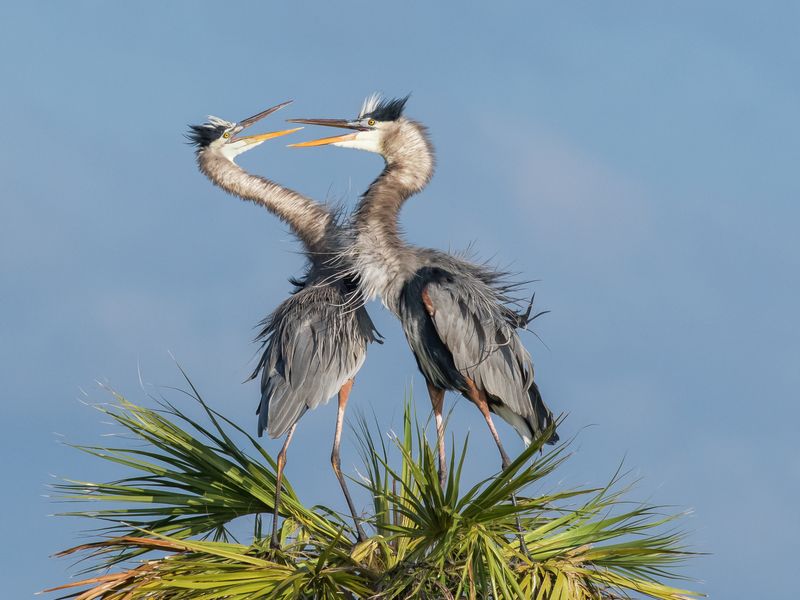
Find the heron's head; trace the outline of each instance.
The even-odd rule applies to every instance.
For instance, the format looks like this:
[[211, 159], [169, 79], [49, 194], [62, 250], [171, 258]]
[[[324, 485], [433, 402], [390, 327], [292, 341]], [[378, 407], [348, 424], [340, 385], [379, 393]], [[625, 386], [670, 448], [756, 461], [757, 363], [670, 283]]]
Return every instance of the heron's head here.
[[186, 136], [189, 142], [195, 146], [198, 153], [211, 152], [219, 153], [232, 162], [238, 155], [259, 145], [267, 140], [292, 133], [303, 128], [297, 128], [255, 135], [245, 136], [238, 135], [244, 130], [267, 116], [291, 103], [291, 101], [287, 101], [238, 122], [231, 122], [210, 115], [207, 122], [201, 125], [190, 125]]
[[396, 99], [385, 99], [374, 93], [365, 100], [356, 119], [288, 119], [289, 122], [342, 128], [352, 130], [351, 133], [289, 145], [293, 147], [305, 147], [331, 145], [347, 148], [353, 148], [381, 154], [388, 159], [400, 150], [412, 134], [412, 130], [422, 127], [403, 117], [403, 111], [409, 96]]

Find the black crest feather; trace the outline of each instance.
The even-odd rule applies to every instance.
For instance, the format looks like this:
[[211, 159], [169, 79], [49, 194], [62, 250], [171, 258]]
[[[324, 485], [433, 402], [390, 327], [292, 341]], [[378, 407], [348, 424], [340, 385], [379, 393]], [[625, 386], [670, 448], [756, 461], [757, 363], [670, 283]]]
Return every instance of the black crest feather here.
[[202, 149], [221, 137], [225, 131], [233, 127], [236, 124], [213, 116], [209, 116], [209, 121], [201, 125], [190, 125], [189, 130], [185, 137], [186, 137], [189, 143], [195, 145], [198, 149]]
[[221, 126], [215, 126], [207, 124], [205, 125], [190, 125], [186, 137], [189, 143], [195, 145], [198, 149], [206, 147], [221, 136], [224, 132], [226, 128]]
[[394, 121], [398, 119], [402, 116], [405, 105], [411, 94], [401, 98], [389, 99], [373, 97], [367, 100], [361, 114], [358, 116], [361, 118], [371, 118], [380, 121]]

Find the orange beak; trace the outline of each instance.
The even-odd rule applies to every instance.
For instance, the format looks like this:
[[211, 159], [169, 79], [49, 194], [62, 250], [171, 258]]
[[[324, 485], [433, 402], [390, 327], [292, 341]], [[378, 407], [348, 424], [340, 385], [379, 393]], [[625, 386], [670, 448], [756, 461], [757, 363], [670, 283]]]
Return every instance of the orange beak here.
[[328, 137], [310, 141], [297, 143], [288, 145], [288, 147], [305, 147], [320, 146], [355, 139], [357, 133], [347, 134], [338, 136]]
[[303, 129], [304, 128], [300, 127], [296, 128], [261, 134], [234, 138], [234, 141], [243, 141], [249, 144], [258, 143], [271, 139], [287, 135]]

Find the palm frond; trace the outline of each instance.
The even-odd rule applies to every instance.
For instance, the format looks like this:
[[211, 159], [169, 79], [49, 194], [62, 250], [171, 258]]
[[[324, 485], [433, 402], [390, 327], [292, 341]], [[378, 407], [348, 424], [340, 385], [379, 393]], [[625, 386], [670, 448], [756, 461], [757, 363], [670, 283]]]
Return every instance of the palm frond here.
[[[271, 513], [275, 486], [275, 462], [249, 434], [206, 405], [192, 387], [191, 396], [202, 408], [209, 423], [200, 423], [165, 401], [157, 410], [140, 407], [115, 394], [116, 404], [99, 408], [142, 443], [115, 447], [75, 446], [81, 450], [124, 467], [129, 475], [107, 484], [67, 481], [56, 486], [64, 500], [112, 503], [113, 507], [64, 513], [105, 522], [96, 540], [61, 553], [84, 556], [91, 566], [84, 573], [103, 568], [114, 570], [49, 590], [67, 593], [61, 598], [117, 600], [160, 597], [173, 600], [282, 598], [456, 598], [507, 599], [513, 598], [603, 600], [644, 596], [666, 600], [683, 600], [701, 595], [669, 584], [682, 578], [674, 570], [694, 554], [686, 548], [683, 533], [673, 528], [678, 516], [664, 508], [626, 501], [630, 489], [619, 470], [603, 488], [578, 488], [531, 494], [531, 489], [544, 489], [549, 476], [568, 460], [567, 443], [548, 450], [543, 447], [551, 432], [547, 430], [504, 471], [492, 475], [462, 492], [461, 473], [470, 448], [467, 439], [451, 455], [445, 488], [440, 487], [434, 451], [407, 398], [400, 435], [382, 436], [378, 426], [361, 417], [355, 430], [366, 474], [360, 482], [372, 499], [372, 510], [366, 522], [373, 535], [358, 545], [346, 520], [326, 506], [305, 507], [286, 481], [282, 500], [281, 550], [270, 549], [268, 537], [261, 535], [261, 513]], [[248, 544], [234, 543], [224, 534], [232, 519], [256, 514], [254, 535]]]
[[[226, 525], [240, 517], [272, 512], [275, 487], [275, 463], [254, 438], [207, 406], [198, 394], [192, 396], [212, 422], [208, 428], [164, 401], [159, 410], [148, 409], [129, 402], [115, 393], [116, 404], [96, 407], [145, 445], [118, 447], [73, 446], [79, 450], [125, 467], [133, 472], [129, 477], [106, 483], [67, 480], [53, 486], [63, 501], [112, 503], [121, 507], [65, 512], [61, 515], [86, 517], [107, 522], [102, 532], [111, 537], [136, 535], [143, 529], [180, 539], [196, 536], [227, 540]], [[342, 529], [348, 530], [348, 525], [329, 510], [323, 517], [321, 511], [307, 508], [298, 499], [289, 482], [284, 482], [280, 513], [297, 526], [299, 535], [329, 542], [337, 537]], [[108, 560], [97, 565], [100, 569], [144, 552], [126, 546], [117, 554], [107, 552]], [[244, 452], [233, 438], [234, 433], [255, 450], [255, 456]]]

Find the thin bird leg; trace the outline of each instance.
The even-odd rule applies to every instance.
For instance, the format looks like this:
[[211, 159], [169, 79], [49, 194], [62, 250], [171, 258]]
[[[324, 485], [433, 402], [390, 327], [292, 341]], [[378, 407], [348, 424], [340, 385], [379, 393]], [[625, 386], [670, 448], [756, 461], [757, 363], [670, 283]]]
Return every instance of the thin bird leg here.
[[[443, 420], [442, 415], [444, 395], [444, 390], [435, 386], [426, 379], [426, 383], [433, 408], [436, 423], [437, 433], [437, 442], [439, 458], [439, 477], [440, 485], [443, 489], [446, 483], [447, 471]], [[422, 301], [426, 311], [432, 319], [435, 315], [436, 309], [426, 287], [422, 291], [421, 295]]]
[[341, 388], [338, 395], [338, 408], [334, 441], [331, 457], [331, 463], [335, 474], [340, 484], [350, 511], [354, 521], [359, 542], [366, 542], [366, 537], [357, 514], [344, 477], [341, 471], [340, 450], [340, 444], [344, 415], [346, 406], [354, 381], [349, 378]]
[[279, 548], [278, 533], [278, 523], [280, 499], [282, 486], [283, 472], [286, 462], [286, 456], [288, 447], [292, 439], [296, 427], [296, 423], [290, 427], [281, 450], [278, 455], [277, 460], [277, 469], [273, 519], [272, 525], [271, 548]]
[[435, 386], [430, 382], [426, 381], [427, 387], [433, 408], [435, 419], [437, 434], [438, 457], [439, 463], [439, 481], [442, 488], [446, 487], [445, 486], [447, 475], [447, 468], [445, 446], [445, 436], [442, 412], [443, 412], [443, 405], [445, 390]]
[[[493, 423], [487, 399], [485, 392], [478, 390], [474, 383], [470, 378], [466, 378], [468, 386], [468, 398], [475, 403], [484, 417], [501, 455], [502, 469], [504, 470], [509, 466], [511, 462], [503, 446], [498, 433]], [[521, 550], [526, 557], [531, 558], [524, 539], [524, 532], [518, 514], [515, 518], [518, 532], [518, 536]], [[516, 497], [513, 493], [511, 496], [512, 505], [516, 508], [518, 505]]]
[[511, 462], [510, 459], [505, 451], [498, 433], [494, 425], [492, 420], [487, 398], [485, 392], [478, 390], [473, 380], [466, 378], [468, 388], [467, 397], [477, 406], [484, 417], [500, 453], [502, 462], [502, 469], [505, 470]]

